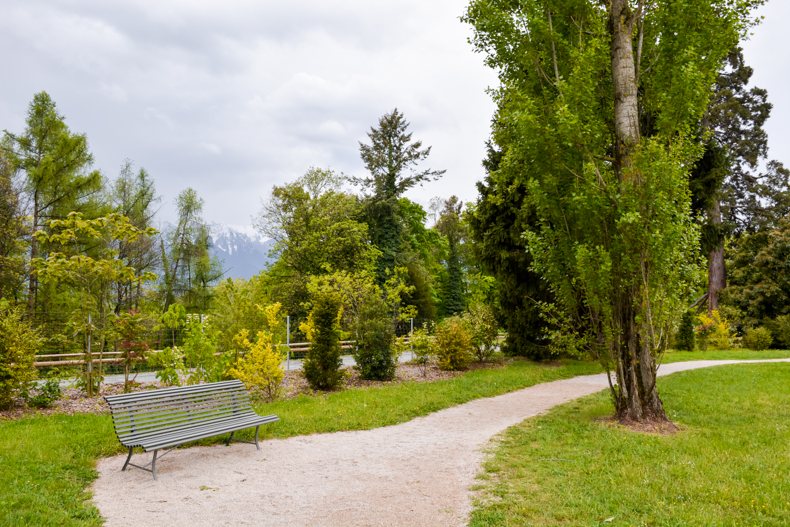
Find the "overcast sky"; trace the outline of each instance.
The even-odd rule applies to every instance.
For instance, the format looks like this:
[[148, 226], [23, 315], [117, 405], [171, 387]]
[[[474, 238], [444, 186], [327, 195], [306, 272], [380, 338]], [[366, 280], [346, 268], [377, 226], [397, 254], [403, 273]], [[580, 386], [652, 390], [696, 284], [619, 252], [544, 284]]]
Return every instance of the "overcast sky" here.
[[[87, 134], [97, 169], [114, 179], [125, 158], [150, 171], [162, 198], [160, 220], [173, 221], [175, 196], [190, 185], [205, 199], [205, 218], [210, 222], [248, 226], [273, 186], [295, 179], [311, 166], [330, 168], [352, 175], [363, 174], [357, 144], [381, 115], [397, 107], [407, 116], [415, 137], [434, 148], [425, 167], [448, 170], [443, 179], [411, 192], [410, 197], [426, 206], [431, 197], [455, 194], [467, 201], [474, 200], [493, 106], [485, 90], [497, 81], [466, 41], [471, 31], [458, 20], [468, 2], [460, 0], [291, 0], [284, 2], [256, 0], [110, 0], [0, 0], [0, 65], [0, 128], [20, 133], [32, 94], [44, 90], [50, 93], [73, 131]], [[790, 139], [790, 90], [785, 89], [790, 67], [785, 21], [790, 20], [790, 1], [772, 0], [761, 10], [766, 19], [746, 45], [747, 62], [755, 68], [754, 83], [767, 89], [774, 108], [768, 127], [772, 157], [790, 164], [785, 147]]]

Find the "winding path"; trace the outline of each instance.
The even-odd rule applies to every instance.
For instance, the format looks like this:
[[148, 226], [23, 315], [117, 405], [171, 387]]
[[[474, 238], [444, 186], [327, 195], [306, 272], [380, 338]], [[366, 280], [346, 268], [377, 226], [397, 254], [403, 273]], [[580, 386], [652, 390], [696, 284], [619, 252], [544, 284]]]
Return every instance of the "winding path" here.
[[[322, 434], [264, 441], [258, 453], [247, 444], [180, 449], [169, 456], [159, 467], [159, 480], [153, 481], [149, 473], [138, 470], [120, 471], [125, 455], [106, 458], [98, 463], [99, 477], [93, 487], [94, 501], [109, 526], [216, 526], [220, 525], [291, 526], [438, 526], [465, 525], [471, 508], [471, 488], [480, 469], [484, 449], [495, 435], [516, 424], [560, 404], [607, 388], [606, 375], [598, 374], [550, 382], [495, 397], [476, 400], [400, 424], [371, 430]], [[767, 362], [790, 362], [790, 358], [760, 361], [715, 360], [675, 363], [661, 366], [659, 375], [724, 364]]]

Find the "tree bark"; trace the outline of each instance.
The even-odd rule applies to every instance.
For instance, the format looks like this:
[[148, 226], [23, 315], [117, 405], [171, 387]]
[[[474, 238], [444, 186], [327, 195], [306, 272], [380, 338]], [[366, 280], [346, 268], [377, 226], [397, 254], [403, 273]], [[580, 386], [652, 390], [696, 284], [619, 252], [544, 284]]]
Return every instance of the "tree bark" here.
[[[624, 286], [624, 290], [617, 300], [616, 313], [621, 334], [616, 346], [618, 387], [614, 391], [616, 417], [621, 421], [666, 421], [666, 415], [656, 388], [656, 366], [653, 356], [646, 322], [638, 319], [637, 306], [645, 305], [647, 292], [643, 286]], [[615, 171], [621, 185], [640, 185], [638, 172], [631, 169], [633, 155], [640, 141], [637, 77], [633, 47], [633, 31], [636, 18], [627, 0], [610, 0], [608, 7], [611, 38], [611, 55], [614, 92]], [[643, 272], [647, 273], [648, 266], [643, 262]]]
[[714, 199], [709, 207], [708, 214], [711, 224], [716, 231], [716, 244], [710, 249], [708, 257], [708, 290], [707, 301], [709, 313], [719, 308], [719, 294], [726, 286], [726, 272], [724, 256], [724, 247], [723, 238], [720, 234], [721, 230], [722, 222], [720, 203], [718, 199]]

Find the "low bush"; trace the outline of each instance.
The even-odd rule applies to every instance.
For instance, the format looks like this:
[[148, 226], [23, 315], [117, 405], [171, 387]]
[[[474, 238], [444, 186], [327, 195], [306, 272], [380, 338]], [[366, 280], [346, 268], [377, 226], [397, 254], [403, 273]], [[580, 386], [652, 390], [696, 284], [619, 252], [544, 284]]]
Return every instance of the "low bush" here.
[[698, 325], [694, 328], [699, 338], [699, 342], [702, 349], [712, 348], [721, 350], [733, 348], [733, 335], [729, 323], [721, 314], [718, 310], [713, 310], [710, 314], [704, 313], [697, 316]]
[[11, 406], [16, 398], [24, 395], [30, 383], [36, 378], [37, 372], [34, 365], [35, 355], [40, 348], [42, 340], [38, 332], [23, 318], [20, 310], [11, 306], [5, 300], [0, 300], [0, 408], [5, 408]]
[[748, 349], [755, 350], [764, 350], [769, 348], [773, 341], [772, 333], [765, 327], [759, 326], [761, 327], [747, 329], [742, 340], [743, 346]]
[[780, 315], [772, 322], [773, 334], [775, 338], [775, 344], [784, 349], [790, 349], [790, 315]]
[[474, 357], [473, 352], [472, 334], [467, 321], [457, 316], [453, 316], [446, 319], [437, 325], [434, 344], [439, 368], [446, 370], [465, 370]]
[[42, 384], [31, 389], [26, 398], [28, 405], [38, 408], [48, 408], [52, 406], [54, 402], [61, 398], [62, 394], [59, 378], [49, 378]]
[[496, 350], [496, 346], [498, 333], [498, 326], [496, 318], [493, 311], [490, 306], [483, 304], [472, 305], [469, 310], [464, 316], [471, 331], [472, 343], [476, 359], [481, 362], [490, 360]]

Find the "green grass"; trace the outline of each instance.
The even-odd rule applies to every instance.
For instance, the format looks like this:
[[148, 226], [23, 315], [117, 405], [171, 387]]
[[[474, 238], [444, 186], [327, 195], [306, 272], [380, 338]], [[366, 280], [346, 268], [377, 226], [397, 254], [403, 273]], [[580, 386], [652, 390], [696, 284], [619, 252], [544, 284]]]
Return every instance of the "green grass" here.
[[[95, 463], [98, 458], [123, 451], [113, 432], [110, 417], [106, 415], [78, 414], [28, 417], [13, 421], [0, 421], [0, 526], [99, 525], [102, 521], [97, 510], [90, 503], [87, 489], [96, 476]], [[492, 396], [539, 383], [599, 371], [598, 365], [576, 361], [565, 361], [552, 365], [540, 365], [524, 361], [517, 361], [500, 368], [471, 371], [452, 379], [430, 383], [407, 383], [376, 388], [354, 389], [312, 397], [305, 397], [259, 406], [258, 410], [263, 413], [275, 413], [281, 417], [281, 422], [264, 427], [264, 437], [285, 437], [314, 433], [366, 429], [403, 422], [415, 417], [481, 397]], [[217, 443], [223, 438], [216, 438], [203, 443]]]
[[675, 374], [659, 381], [661, 393], [671, 419], [683, 427], [679, 433], [671, 436], [646, 435], [629, 431], [600, 420], [612, 414], [607, 394], [599, 394], [559, 407], [548, 414], [510, 429], [485, 465], [480, 501], [472, 516], [471, 526], [691, 526], [785, 526], [790, 513], [790, 364], [725, 366]]
[[[98, 512], [90, 503], [87, 489], [96, 476], [95, 463], [98, 458], [123, 451], [114, 435], [109, 415], [78, 414], [28, 417], [14, 421], [0, 421], [0, 525], [97, 525], [102, 523]], [[305, 434], [367, 429], [399, 423], [477, 398], [493, 396], [540, 383], [600, 371], [598, 364], [576, 361], [561, 361], [547, 366], [523, 361], [516, 361], [499, 368], [470, 371], [456, 378], [429, 383], [406, 383], [374, 388], [354, 389], [311, 397], [302, 396], [291, 400], [257, 406], [260, 413], [275, 413], [281, 417], [281, 422], [264, 427], [264, 437], [288, 437]], [[696, 351], [690, 359], [710, 358]], [[216, 438], [203, 443], [217, 443], [223, 438]]]
[[665, 353], [663, 357], [662, 362], [666, 363], [699, 360], [727, 360], [731, 359], [742, 360], [770, 359], [781, 358], [790, 358], [790, 351], [786, 350], [765, 350], [759, 351], [739, 349], [733, 350], [687, 351], [675, 351], [671, 350]]

